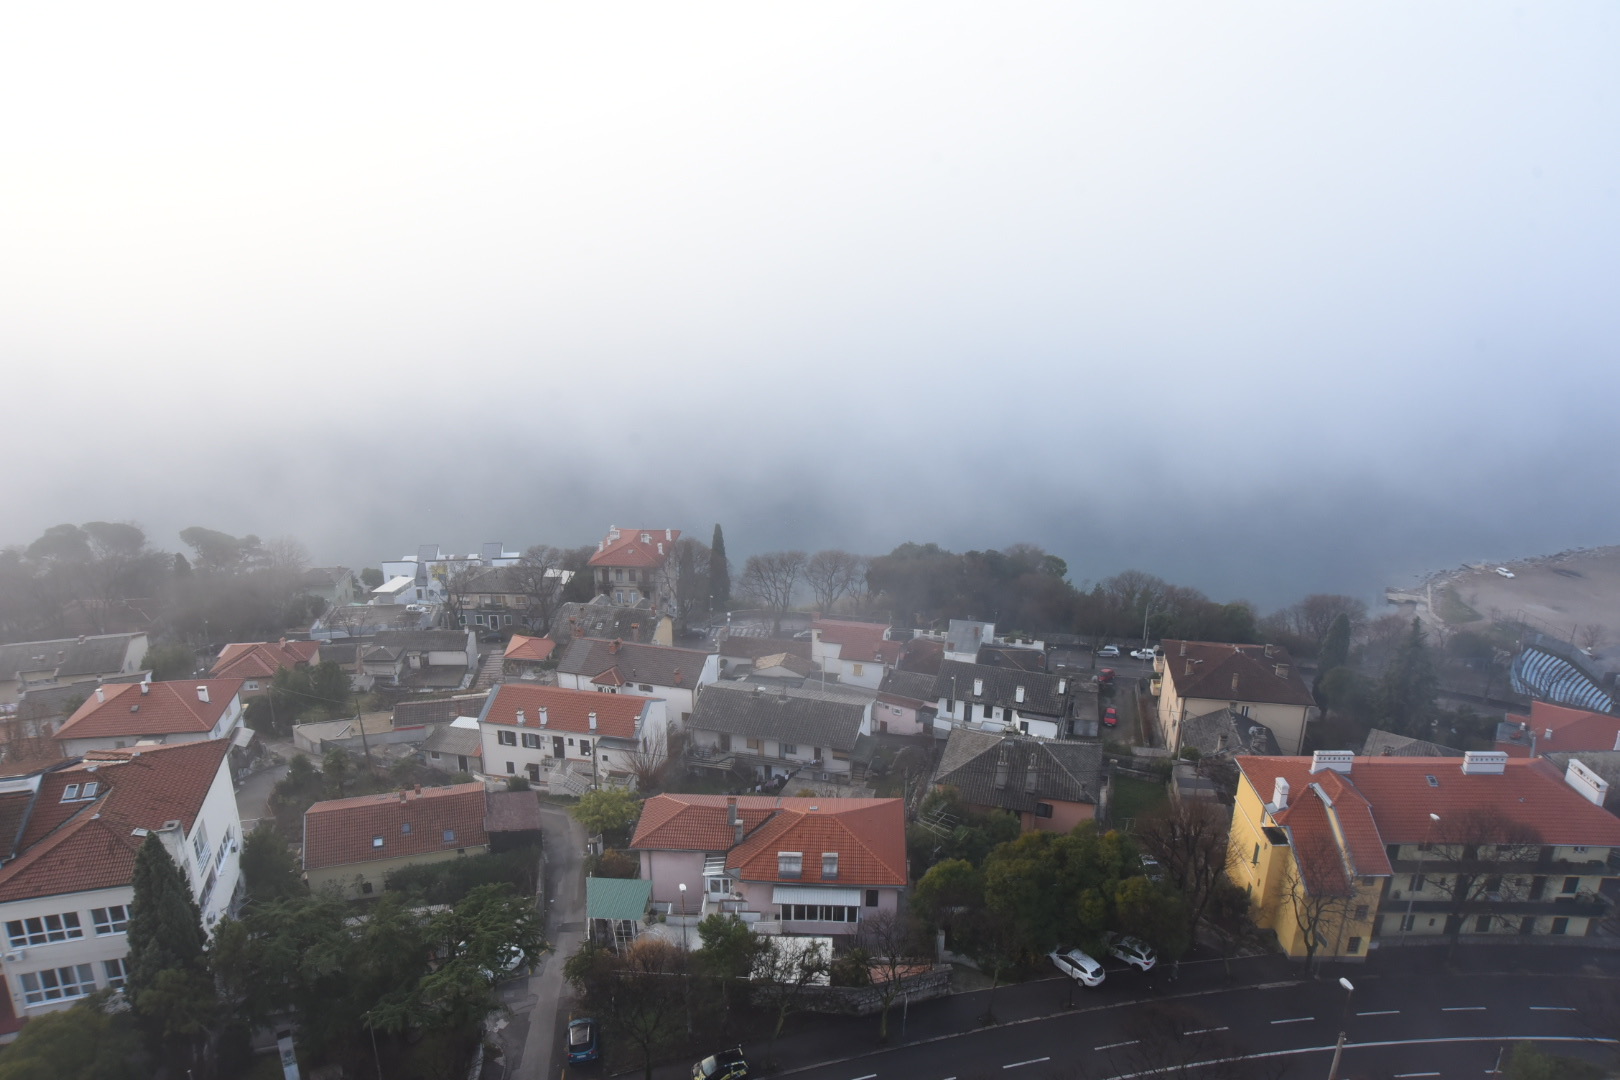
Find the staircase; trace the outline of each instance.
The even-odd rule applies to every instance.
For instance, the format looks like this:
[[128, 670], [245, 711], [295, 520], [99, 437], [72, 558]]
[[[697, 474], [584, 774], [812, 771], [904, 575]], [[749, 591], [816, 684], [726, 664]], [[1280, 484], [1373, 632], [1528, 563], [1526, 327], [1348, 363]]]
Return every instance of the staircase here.
[[470, 688], [473, 691], [489, 689], [502, 680], [504, 655], [502, 651], [497, 649], [484, 656]]

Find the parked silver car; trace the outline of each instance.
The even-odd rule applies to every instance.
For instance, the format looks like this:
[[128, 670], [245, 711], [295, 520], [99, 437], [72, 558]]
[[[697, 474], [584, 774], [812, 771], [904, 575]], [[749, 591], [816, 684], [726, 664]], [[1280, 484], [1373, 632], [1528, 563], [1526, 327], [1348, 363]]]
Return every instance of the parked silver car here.
[[1110, 955], [1146, 972], [1156, 965], [1156, 954], [1152, 947], [1135, 937], [1109, 934], [1108, 939]]
[[1060, 971], [1084, 985], [1090, 987], [1096, 987], [1106, 979], [1104, 970], [1099, 962], [1077, 948], [1065, 950], [1060, 948], [1048, 954], [1049, 958]]

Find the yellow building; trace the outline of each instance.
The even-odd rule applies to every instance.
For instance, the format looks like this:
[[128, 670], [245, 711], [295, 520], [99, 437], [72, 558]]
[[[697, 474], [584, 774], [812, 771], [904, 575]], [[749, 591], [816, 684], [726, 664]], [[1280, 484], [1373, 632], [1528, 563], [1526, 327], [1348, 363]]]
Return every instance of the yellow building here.
[[1545, 759], [1514, 759], [1497, 752], [1471, 752], [1463, 758], [1359, 758], [1347, 751], [1319, 751], [1311, 757], [1238, 757], [1240, 780], [1233, 811], [1227, 876], [1249, 895], [1256, 924], [1274, 931], [1289, 956], [1357, 958], [1389, 940], [1448, 935], [1467, 942], [1492, 937], [1582, 936], [1593, 930], [1605, 911], [1599, 888], [1614, 874], [1608, 864], [1610, 850], [1620, 848], [1620, 821], [1601, 808], [1608, 784], [1576, 760], [1563, 775]]
[[1165, 640], [1155, 662], [1155, 692], [1160, 696], [1159, 711], [1167, 746], [1181, 746], [1181, 726], [1187, 719], [1229, 709], [1271, 730], [1281, 750], [1298, 754], [1303, 748], [1307, 726], [1318, 714], [1314, 698], [1287, 651], [1280, 646]]
[[443, 861], [489, 851], [487, 796], [483, 784], [473, 783], [316, 802], [304, 814], [303, 868], [313, 889], [336, 883], [349, 899], [382, 892], [387, 872], [409, 865]]

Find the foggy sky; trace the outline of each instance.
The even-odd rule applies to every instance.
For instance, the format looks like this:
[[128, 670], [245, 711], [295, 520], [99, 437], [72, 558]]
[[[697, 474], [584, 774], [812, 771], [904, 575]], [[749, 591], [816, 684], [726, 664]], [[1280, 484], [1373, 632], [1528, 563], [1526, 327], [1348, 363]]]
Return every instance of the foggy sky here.
[[1620, 237], [1620, 13], [1611, 5], [740, 4], [338, 5], [294, 3], [238, 12], [211, 5], [19, 4], [0, 21], [0, 89], [8, 103], [0, 197], [0, 354], [5, 357], [9, 512], [0, 543], [24, 543], [56, 521], [135, 520], [170, 549], [184, 525], [302, 538], [318, 561], [370, 566], [426, 543], [590, 543], [612, 523], [708, 531], [721, 520], [733, 557], [784, 546], [882, 551], [910, 538], [962, 549], [1031, 540], [1068, 559], [1076, 583], [1132, 567], [1268, 607], [1320, 589], [1368, 594], [1417, 570], [1617, 540], [1613, 450]]

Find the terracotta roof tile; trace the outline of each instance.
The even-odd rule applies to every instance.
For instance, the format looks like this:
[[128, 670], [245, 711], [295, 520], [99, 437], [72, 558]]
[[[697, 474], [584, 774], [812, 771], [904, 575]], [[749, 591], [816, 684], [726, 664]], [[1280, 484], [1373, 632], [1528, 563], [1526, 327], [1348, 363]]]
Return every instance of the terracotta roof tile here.
[[317, 663], [320, 646], [320, 642], [282, 639], [276, 642], [230, 643], [224, 647], [210, 670], [210, 678], [230, 678], [251, 679], [272, 678], [278, 670]]
[[1620, 717], [1556, 705], [1534, 700], [1527, 722], [1530, 736], [1534, 737], [1534, 750], [1538, 755], [1558, 751], [1610, 751], [1620, 748]]
[[[164, 682], [107, 684], [94, 691], [55, 734], [58, 740], [86, 738], [130, 737], [210, 732], [243, 686], [242, 679], [211, 679]], [[207, 687], [208, 701], [201, 701], [197, 691], [198, 686]]]
[[1162, 643], [1166, 675], [1173, 684], [1177, 695], [1185, 697], [1309, 706], [1316, 704], [1296, 664], [1283, 647], [1270, 645], [1255, 645], [1167, 640]]
[[[680, 795], [658, 795], [645, 801], [630, 846], [635, 849], [692, 850], [717, 853], [730, 850], [734, 842], [734, 830], [727, 823], [728, 796]], [[736, 798], [746, 834], [761, 825], [784, 800], [776, 797], [743, 795]]]
[[487, 845], [485, 789], [481, 783], [473, 783], [405, 792], [393, 792], [315, 803], [305, 813], [304, 868], [308, 870]]
[[504, 652], [504, 659], [537, 662], [549, 659], [556, 648], [556, 641], [547, 636], [536, 637], [514, 633], [508, 642]]
[[898, 660], [905, 643], [886, 640], [889, 627], [883, 624], [818, 619], [812, 622], [812, 630], [819, 631], [821, 643], [839, 646], [838, 659], [851, 662], [880, 662], [893, 666]]
[[[479, 718], [480, 722], [538, 730], [542, 728], [563, 732], [590, 733], [589, 713], [597, 714], [597, 735], [603, 738], [636, 739], [640, 721], [651, 699], [633, 695], [576, 690], [547, 686], [532, 686], [519, 683], [502, 683], [493, 690]], [[546, 724], [540, 724], [541, 708], [546, 710]], [[517, 714], [520, 709], [524, 715], [520, 724]]]
[[681, 538], [681, 530], [650, 529], [632, 530], [613, 527], [601, 547], [587, 562], [591, 566], [654, 568], [662, 566], [672, 551], [674, 542]]

